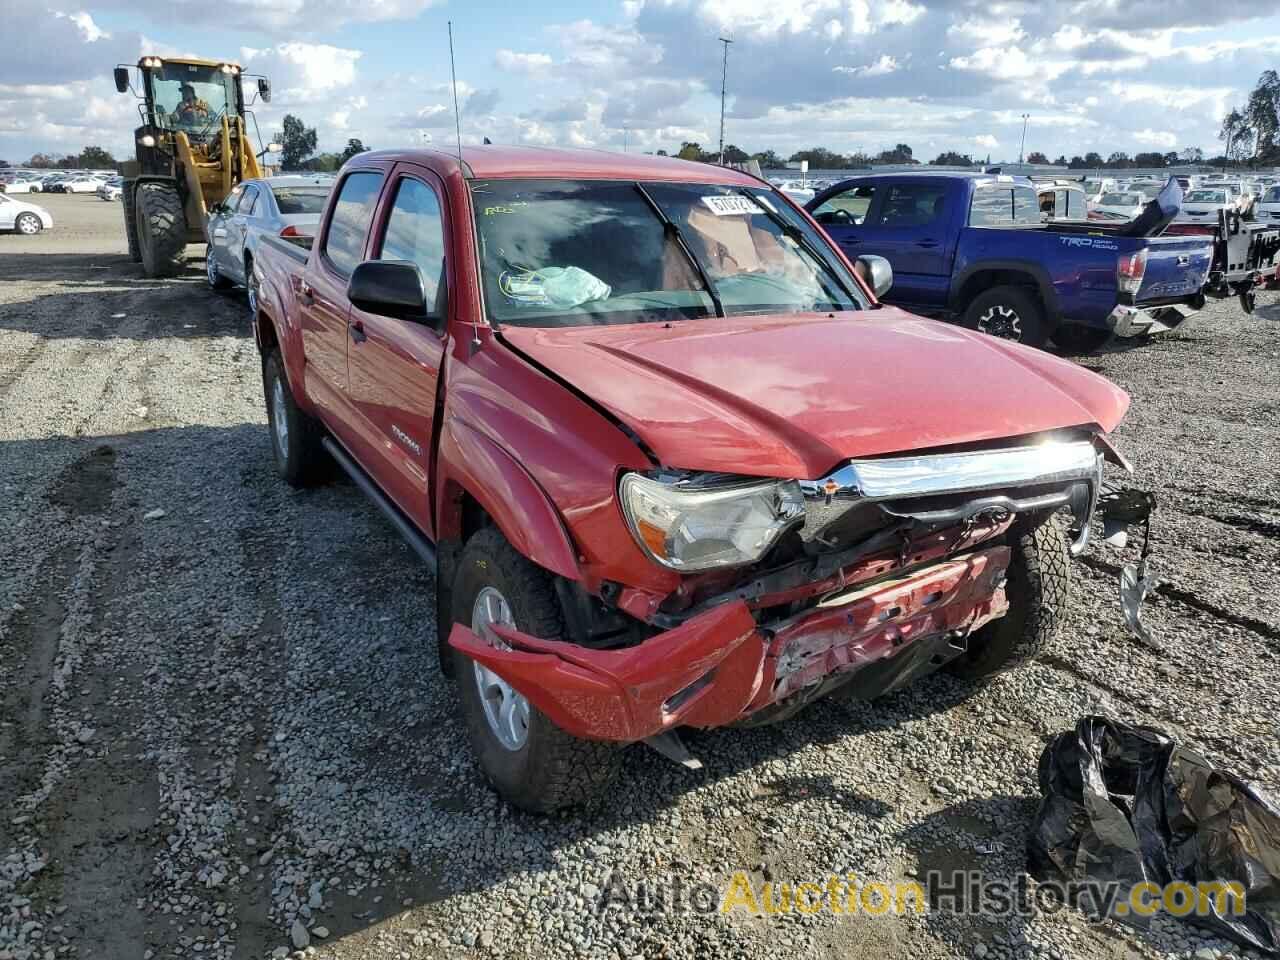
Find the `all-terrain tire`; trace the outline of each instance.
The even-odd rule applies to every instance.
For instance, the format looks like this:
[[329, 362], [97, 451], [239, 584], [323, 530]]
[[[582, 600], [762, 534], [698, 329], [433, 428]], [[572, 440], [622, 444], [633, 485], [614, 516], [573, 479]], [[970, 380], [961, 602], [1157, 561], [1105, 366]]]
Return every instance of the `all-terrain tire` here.
[[182, 269], [187, 243], [187, 227], [182, 200], [175, 186], [161, 182], [146, 182], [138, 185], [135, 196], [136, 216], [139, 250], [145, 274], [149, 277], [163, 277], [174, 276]]
[[136, 181], [129, 180], [122, 182], [122, 203], [129, 257], [133, 263], [141, 262], [141, 254], [138, 241], [136, 205], [134, 188]]
[[966, 679], [981, 679], [1021, 666], [1044, 652], [1053, 641], [1069, 600], [1071, 575], [1069, 550], [1061, 519], [1053, 516], [1035, 526], [1015, 526], [1011, 532], [1012, 554], [1006, 587], [1009, 609], [1005, 616], [984, 626], [971, 637], [968, 651], [947, 665], [949, 672]]
[[992, 288], [981, 293], [970, 302], [963, 315], [963, 325], [968, 328], [1034, 347], [1043, 347], [1047, 341], [1049, 332], [1044, 309], [1036, 297], [1022, 287], [1006, 285]]
[[[527, 738], [517, 750], [505, 746], [494, 733], [485, 714], [473, 661], [450, 647], [453, 673], [472, 745], [486, 778], [507, 801], [530, 812], [544, 813], [587, 802], [600, 795], [619, 772], [622, 751], [614, 744], [583, 740], [564, 732], [530, 703]], [[476, 598], [485, 587], [494, 587], [509, 604], [516, 629], [540, 638], [556, 638], [564, 635], [563, 616], [550, 574], [516, 551], [496, 527], [486, 527], [469, 538], [458, 562], [449, 605], [454, 621], [469, 627]]]
[[295, 487], [306, 487], [326, 478], [326, 455], [322, 446], [323, 429], [319, 423], [297, 406], [283, 368], [281, 357], [278, 351], [272, 351], [263, 360], [263, 380], [270, 435], [278, 472], [286, 482]]

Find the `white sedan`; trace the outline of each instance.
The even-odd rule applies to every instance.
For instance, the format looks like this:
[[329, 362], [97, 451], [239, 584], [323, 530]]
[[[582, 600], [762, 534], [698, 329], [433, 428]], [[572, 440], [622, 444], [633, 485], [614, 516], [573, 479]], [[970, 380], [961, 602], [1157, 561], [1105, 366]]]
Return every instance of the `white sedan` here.
[[1267, 188], [1257, 205], [1254, 218], [1260, 221], [1280, 222], [1280, 185], [1274, 185]]
[[41, 181], [34, 179], [23, 179], [17, 179], [5, 184], [5, 192], [11, 194], [22, 193], [41, 192]]
[[1102, 195], [1092, 209], [1097, 212], [1105, 214], [1114, 214], [1131, 220], [1139, 215], [1147, 201], [1143, 194], [1138, 192], [1109, 192]]
[[1184, 195], [1180, 211], [1175, 218], [1175, 222], [1184, 223], [1204, 223], [1214, 225], [1218, 224], [1220, 211], [1236, 212], [1238, 208], [1229, 190], [1222, 187], [1193, 189]]
[[63, 192], [70, 193], [96, 193], [103, 181], [95, 178], [87, 177], [78, 177], [67, 180], [63, 182]]
[[0, 194], [0, 230], [12, 230], [23, 235], [34, 235], [53, 226], [53, 218], [46, 209], [35, 204], [16, 200], [4, 194]]
[[105, 201], [109, 201], [120, 200], [122, 196], [122, 182], [121, 178], [115, 178], [102, 183], [97, 190], [98, 197]]

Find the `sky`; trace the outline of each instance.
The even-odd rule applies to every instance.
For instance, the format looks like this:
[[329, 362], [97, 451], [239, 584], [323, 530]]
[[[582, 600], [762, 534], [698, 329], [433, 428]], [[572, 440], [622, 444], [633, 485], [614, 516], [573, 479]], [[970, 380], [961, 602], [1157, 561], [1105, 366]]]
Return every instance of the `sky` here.
[[263, 132], [275, 131], [286, 112], [317, 128], [320, 150], [340, 150], [352, 136], [373, 148], [452, 144], [454, 132], [446, 22], [453, 20], [463, 140], [674, 152], [687, 139], [714, 150], [719, 137], [722, 37], [730, 38], [725, 140], [752, 152], [771, 149], [784, 156], [808, 146], [873, 153], [906, 142], [923, 161], [949, 150], [995, 160], [1017, 159], [1024, 113], [1028, 116], [1025, 150], [1063, 155], [1200, 148], [1215, 155], [1220, 119], [1280, 57], [1280, 15], [1274, 2], [1170, 0], [1155, 5], [1089, 0], [1055, 4], [964, 0], [553, 0], [525, 4], [453, 0], [55, 0], [0, 0], [0, 18], [10, 39], [0, 57], [0, 158], [19, 162], [38, 152], [74, 153], [91, 144], [128, 157], [137, 116], [134, 98], [115, 93], [110, 71], [143, 55], [191, 55], [234, 61], [273, 80], [273, 101], [252, 107]]

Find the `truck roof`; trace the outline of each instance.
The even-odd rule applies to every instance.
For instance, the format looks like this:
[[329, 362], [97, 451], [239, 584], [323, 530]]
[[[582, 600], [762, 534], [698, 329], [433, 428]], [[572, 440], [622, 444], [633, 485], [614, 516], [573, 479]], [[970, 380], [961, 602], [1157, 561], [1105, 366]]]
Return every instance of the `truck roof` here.
[[[744, 172], [711, 164], [643, 154], [625, 154], [602, 150], [530, 146], [484, 145], [461, 148], [466, 176], [473, 178], [566, 178], [675, 181], [682, 182], [715, 183], [737, 186], [761, 186], [762, 181]], [[360, 161], [389, 160], [416, 161], [441, 172], [457, 168], [457, 151], [442, 149], [404, 149], [368, 152], [357, 155]]]

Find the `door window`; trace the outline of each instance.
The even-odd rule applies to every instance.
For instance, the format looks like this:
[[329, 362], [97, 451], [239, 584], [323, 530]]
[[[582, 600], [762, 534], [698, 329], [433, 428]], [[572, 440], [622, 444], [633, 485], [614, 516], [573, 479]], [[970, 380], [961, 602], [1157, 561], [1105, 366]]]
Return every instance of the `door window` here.
[[247, 184], [242, 183], [233, 189], [224, 202], [224, 206], [225, 212], [232, 213], [236, 212], [241, 199], [248, 186]]
[[440, 204], [436, 192], [420, 181], [405, 177], [399, 183], [394, 203], [387, 222], [379, 259], [408, 261], [417, 265], [421, 275], [426, 303], [438, 305], [438, 298], [444, 279], [444, 235]]
[[887, 227], [905, 227], [924, 226], [939, 220], [945, 206], [946, 184], [914, 183], [890, 185], [877, 217], [878, 224]]
[[242, 215], [252, 215], [258, 196], [258, 191], [256, 187], [248, 184], [244, 191], [237, 208], [237, 212]]
[[876, 187], [869, 185], [862, 185], [853, 187], [830, 196], [813, 210], [814, 217], [820, 224], [837, 226], [848, 225], [859, 225], [863, 223], [874, 198]]
[[357, 172], [346, 176], [331, 215], [323, 249], [324, 255], [333, 269], [342, 276], [349, 276], [360, 260], [383, 178], [381, 173]]

